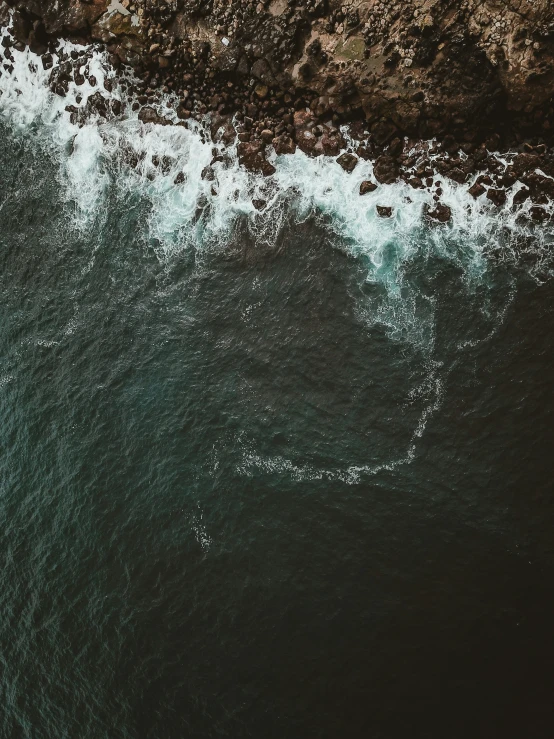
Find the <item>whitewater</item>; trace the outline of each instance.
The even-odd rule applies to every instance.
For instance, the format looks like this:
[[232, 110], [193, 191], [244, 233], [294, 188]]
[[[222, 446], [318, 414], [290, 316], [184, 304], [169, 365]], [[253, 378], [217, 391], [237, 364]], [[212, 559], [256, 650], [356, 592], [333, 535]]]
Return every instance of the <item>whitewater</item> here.
[[[141, 123], [131, 73], [111, 69], [106, 52], [91, 46], [80, 69], [86, 80], [80, 86], [71, 81], [66, 97], [56, 95], [49, 88], [50, 72], [31, 51], [13, 51], [13, 69], [0, 77], [0, 113], [13, 129], [38, 137], [59, 165], [59, 187], [73, 227], [83, 232], [104, 227], [112, 186], [124, 196], [149, 203], [148, 242], [160, 261], [169, 264], [186, 250], [194, 252], [198, 270], [207, 254], [222, 251], [239, 228], [244, 228], [259, 246], [274, 246], [286, 227], [313, 219], [335, 238], [336, 246], [364, 265], [368, 289], [364, 301], [358, 301], [357, 311], [369, 329], [378, 327], [392, 340], [404, 343], [419, 353], [426, 370], [425, 382], [412, 389], [412, 399], [425, 400], [407, 449], [377, 464], [351, 465], [344, 468], [317, 468], [281, 457], [261, 457], [246, 439], [240, 470], [247, 475], [254, 469], [287, 473], [295, 479], [339, 479], [351, 483], [413, 461], [417, 443], [423, 436], [428, 420], [440, 407], [449, 372], [436, 346], [437, 296], [423, 290], [410, 274], [414, 267], [440, 260], [460, 272], [468, 294], [478, 297], [483, 325], [476, 334], [461, 335], [456, 345], [459, 352], [494, 337], [517, 293], [515, 272], [522, 270], [540, 286], [553, 275], [554, 226], [530, 226], [530, 201], [517, 211], [512, 206], [517, 189], [511, 192], [501, 210], [484, 198], [473, 199], [467, 188], [437, 174], [435, 180], [442, 190], [441, 201], [452, 210], [451, 224], [430, 224], [423, 214], [435, 205], [430, 190], [415, 190], [405, 183], [380, 186], [375, 192], [361, 196], [360, 182], [373, 179], [373, 162], [361, 160], [353, 173], [346, 173], [332, 157], [309, 157], [299, 149], [293, 155], [268, 154], [277, 171], [268, 178], [248, 172], [239, 165], [236, 147], [211, 141], [209, 121], [167, 126]], [[71, 110], [85, 110], [92, 95], [121, 103], [123, 114], [109, 121], [92, 111], [82, 125], [72, 121]], [[162, 94], [154, 106], [159, 115], [177, 124], [175, 98]], [[80, 48], [61, 40], [54, 67]], [[376, 205], [392, 207], [394, 216], [384, 219], [377, 214]], [[210, 165], [216, 178], [204, 179], [202, 174]], [[94, 251], [86, 269], [94, 268]], [[348, 130], [342, 130], [348, 144]]]
[[[541, 739], [552, 735], [553, 496], [554, 393], [552, 384], [554, 295], [553, 225], [530, 223], [528, 206], [499, 208], [438, 174], [443, 202], [453, 213], [449, 224], [432, 223], [424, 213], [434, 195], [399, 182], [360, 197], [360, 182], [373, 179], [373, 162], [361, 160], [350, 175], [332, 158], [269, 154], [276, 173], [267, 179], [239, 167], [236, 148], [210, 140], [210, 121], [165, 126], [142, 123], [131, 71], [112, 69], [104, 50], [61, 42], [53, 64], [79, 54], [84, 82], [56, 96], [40, 57], [10, 48], [0, 73], [0, 739], [284, 739], [378, 738], [383, 739], [464, 739], [471, 736]], [[95, 95], [122, 112], [107, 119], [86, 110]], [[159, 115], [177, 122], [173, 97], [161, 95], [154, 105]], [[376, 205], [393, 208], [392, 218], [379, 218]]]

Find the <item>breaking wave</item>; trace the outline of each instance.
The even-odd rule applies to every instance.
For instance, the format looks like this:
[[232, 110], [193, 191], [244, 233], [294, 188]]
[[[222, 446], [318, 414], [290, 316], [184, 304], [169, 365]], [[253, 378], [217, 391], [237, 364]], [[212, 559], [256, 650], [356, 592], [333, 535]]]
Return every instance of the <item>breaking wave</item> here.
[[[460, 273], [468, 291], [479, 295], [481, 313], [487, 316], [489, 330], [480, 336], [463, 335], [458, 343], [459, 352], [494, 336], [517, 292], [511, 270], [524, 266], [525, 272], [539, 283], [552, 277], [554, 231], [551, 225], [536, 227], [521, 218], [531, 206], [530, 202], [514, 212], [512, 191], [501, 210], [486, 200], [471, 197], [466, 188], [436, 174], [443, 192], [440, 200], [452, 210], [451, 223], [431, 225], [424, 217], [425, 207], [434, 205], [432, 193], [401, 183], [385, 185], [361, 197], [360, 182], [373, 179], [373, 163], [361, 160], [353, 173], [347, 173], [330, 157], [311, 158], [299, 150], [294, 155], [268, 155], [277, 172], [268, 178], [248, 172], [239, 165], [236, 148], [211, 141], [208, 122], [177, 125], [143, 124], [139, 119], [139, 106], [130, 92], [131, 78], [112, 69], [103, 50], [92, 47], [85, 50], [82, 85], [71, 81], [64, 97], [50, 90], [50, 72], [32, 52], [12, 50], [13, 60], [0, 79], [0, 112], [12, 128], [37, 132], [43, 145], [48, 147], [58, 161], [60, 186], [75, 228], [86, 230], [100, 224], [113, 189], [123, 196], [137, 197], [148, 204], [148, 240], [160, 260], [169, 260], [187, 248], [199, 253], [225, 247], [238, 224], [247, 228], [258, 243], [275, 244], [287, 221], [300, 222], [313, 217], [323, 224], [339, 246], [361, 262], [366, 270], [367, 298], [357, 309], [368, 325], [381, 327], [391, 339], [407, 342], [420, 353], [428, 369], [424, 384], [413, 393], [425, 402], [407, 450], [394, 459], [377, 465], [353, 466], [344, 470], [318, 469], [282, 458], [262, 457], [247, 443], [240, 468], [247, 475], [250, 469], [284, 472], [298, 479], [328, 478], [354, 482], [361, 476], [411, 462], [429, 419], [441, 405], [446, 378], [436, 348], [437, 295], [421, 288], [421, 274], [427, 264], [437, 260]], [[121, 112], [107, 119], [91, 108], [90, 101], [97, 95], [110, 102], [118, 102]], [[153, 104], [159, 115], [177, 123], [173, 99], [167, 95]], [[83, 48], [61, 41], [53, 67], [76, 52], [83, 55]], [[504, 300], [490, 299], [487, 285], [497, 285], [501, 270]], [[392, 218], [379, 217], [376, 205], [392, 207]], [[202, 176], [209, 167], [211, 177]]]

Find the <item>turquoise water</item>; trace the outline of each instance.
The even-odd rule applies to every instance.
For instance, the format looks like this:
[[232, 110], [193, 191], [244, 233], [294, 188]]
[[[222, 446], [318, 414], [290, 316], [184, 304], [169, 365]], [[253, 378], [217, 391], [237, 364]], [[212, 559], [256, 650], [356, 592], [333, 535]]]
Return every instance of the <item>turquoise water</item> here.
[[165, 181], [135, 179], [102, 153], [85, 166], [64, 143], [53, 145], [49, 126], [35, 119], [21, 128], [4, 119], [0, 139], [0, 481], [0, 653], [1, 737], [384, 737], [549, 736], [552, 681], [552, 455], [554, 402], [551, 379], [554, 290], [542, 232], [517, 241], [493, 224], [480, 232], [432, 230], [400, 214], [394, 225], [368, 220], [366, 241], [355, 240], [362, 226], [323, 188], [310, 208], [290, 191], [263, 220], [237, 209], [229, 220], [204, 201], [192, 220]]

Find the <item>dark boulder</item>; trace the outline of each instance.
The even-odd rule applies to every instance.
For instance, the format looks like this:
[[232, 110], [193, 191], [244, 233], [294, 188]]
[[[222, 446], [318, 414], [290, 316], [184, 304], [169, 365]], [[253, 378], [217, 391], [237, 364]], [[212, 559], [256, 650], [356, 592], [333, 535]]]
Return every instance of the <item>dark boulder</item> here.
[[168, 120], [159, 115], [152, 107], [146, 106], [139, 111], [138, 117], [141, 122], [145, 124], [150, 123], [160, 125], [171, 125], [171, 121]]
[[547, 212], [543, 207], [537, 206], [533, 206], [529, 211], [532, 219], [538, 223], [542, 223], [548, 220], [549, 216]]
[[215, 173], [212, 167], [210, 166], [206, 166], [202, 171], [201, 175], [201, 179], [207, 181], [215, 181], [216, 178]]
[[239, 143], [237, 150], [240, 164], [250, 171], [256, 173], [260, 173], [266, 176], [270, 176], [275, 173], [276, 169], [269, 163], [265, 157], [265, 148], [262, 142], [257, 141], [255, 142], [245, 142]]
[[344, 147], [345, 143], [344, 140], [339, 132], [335, 133], [327, 133], [325, 132], [317, 141], [314, 148], [314, 153], [332, 157], [336, 157]]
[[354, 170], [357, 165], [359, 160], [354, 154], [349, 153], [345, 153], [337, 158], [337, 162], [346, 172], [350, 173]]
[[468, 191], [471, 196], [476, 199], [482, 195], [486, 192], [486, 188], [480, 182], [476, 182], [472, 187], [470, 187]]
[[292, 138], [284, 135], [273, 139], [272, 143], [275, 151], [278, 155], [289, 154], [294, 154], [296, 150], [296, 145]]
[[446, 223], [452, 220], [452, 211], [450, 207], [439, 202], [438, 203], [433, 210], [426, 209], [426, 214], [427, 219], [441, 223]]
[[382, 206], [377, 205], [376, 208], [378, 215], [383, 218], [388, 218], [392, 217], [393, 211], [392, 207]]
[[513, 161], [511, 167], [508, 168], [508, 172], [512, 172], [517, 179], [521, 178], [525, 174], [535, 170], [541, 166], [541, 158], [535, 154], [523, 153], [516, 156]]
[[379, 183], [384, 184], [392, 184], [396, 182], [400, 175], [398, 164], [393, 157], [386, 155], [382, 155], [375, 161], [374, 168], [374, 174]]
[[364, 195], [376, 191], [379, 187], [374, 183], [367, 180], [361, 183], [360, 188], [360, 195]]
[[487, 198], [497, 206], [499, 207], [503, 206], [506, 202], [507, 197], [506, 192], [502, 189], [489, 188], [487, 194]]
[[467, 180], [467, 173], [461, 169], [456, 167], [447, 172], [446, 174], [448, 178], [459, 184], [464, 184]]
[[514, 195], [513, 202], [514, 205], [520, 205], [527, 201], [531, 195], [531, 191], [527, 188], [522, 188]]

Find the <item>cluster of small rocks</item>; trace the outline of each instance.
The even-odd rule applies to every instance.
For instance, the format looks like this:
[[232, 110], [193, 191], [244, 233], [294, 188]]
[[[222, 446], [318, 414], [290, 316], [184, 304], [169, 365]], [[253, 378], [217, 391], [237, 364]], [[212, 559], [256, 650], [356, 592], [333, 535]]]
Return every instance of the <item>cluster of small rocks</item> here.
[[[506, 190], [520, 182], [526, 187], [516, 197], [531, 200], [537, 221], [546, 213], [542, 200], [549, 197], [552, 168], [548, 147], [554, 143], [554, 10], [549, 0], [521, 0], [518, 4], [486, 3], [470, 0], [254, 0], [10, 0], [15, 49], [29, 47], [42, 56], [45, 68], [52, 67], [52, 52], [59, 37], [105, 44], [113, 66], [131, 65], [135, 81], [127, 101], [109, 100], [98, 92], [88, 103], [86, 112], [79, 108], [69, 111], [76, 122], [92, 110], [108, 117], [123, 115], [127, 104], [139, 109], [143, 122], [166, 123], [154, 110], [160, 93], [172, 93], [181, 125], [210, 116], [213, 136], [230, 143], [238, 137], [239, 158], [246, 167], [269, 176], [274, 170], [265, 153], [271, 145], [278, 153], [293, 153], [297, 146], [308, 154], [334, 156], [347, 172], [356, 169], [358, 158], [375, 159], [375, 183], [362, 183], [363, 190], [402, 178], [415, 189], [429, 188], [438, 204], [428, 217], [446, 221], [436, 172], [461, 184], [475, 180], [470, 193], [500, 205], [506, 200]], [[81, 85], [88, 74], [86, 46], [81, 53], [74, 52], [51, 70], [51, 89], [64, 96], [71, 81]], [[542, 174], [522, 169], [522, 160], [510, 170], [488, 152], [500, 150], [518, 150], [522, 157], [539, 157]], [[346, 144], [339, 128], [346, 122], [360, 144], [340, 156]], [[5, 41], [3, 66], [8, 72], [12, 61], [11, 41]], [[440, 142], [433, 151], [424, 151], [416, 142], [434, 138]], [[7, 0], [0, 0], [0, 24], [8, 23]]]

